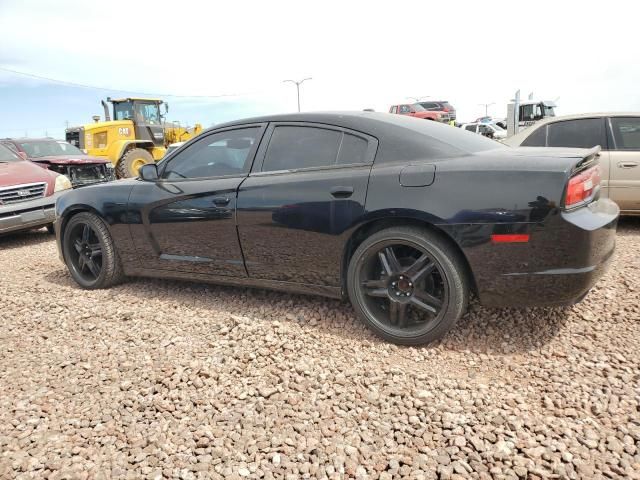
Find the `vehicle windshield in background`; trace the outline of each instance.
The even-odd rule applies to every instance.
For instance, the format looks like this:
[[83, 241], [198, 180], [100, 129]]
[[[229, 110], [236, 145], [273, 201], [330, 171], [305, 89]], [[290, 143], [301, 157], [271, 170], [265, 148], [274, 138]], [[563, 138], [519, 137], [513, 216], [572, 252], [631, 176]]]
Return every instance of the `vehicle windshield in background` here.
[[28, 142], [20, 143], [22, 148], [30, 158], [37, 158], [49, 156], [85, 155], [82, 151], [76, 147], [66, 142], [58, 141], [36, 141], [32, 142]]
[[426, 110], [421, 104], [417, 103], [415, 104], [412, 105], [412, 106], [415, 110], [416, 111], [426, 111]]
[[10, 149], [4, 145], [0, 144], [0, 163], [4, 163], [18, 161], [22, 161], [22, 158], [16, 154]]
[[158, 104], [154, 103], [137, 103], [135, 107], [136, 119], [137, 122], [146, 124], [155, 125], [160, 125], [160, 115], [159, 108]]
[[114, 120], [133, 120], [133, 107], [132, 102], [120, 102], [114, 104]]
[[554, 108], [555, 107], [551, 106], [544, 105], [544, 111], [545, 117], [549, 116], [551, 117], [555, 116]]

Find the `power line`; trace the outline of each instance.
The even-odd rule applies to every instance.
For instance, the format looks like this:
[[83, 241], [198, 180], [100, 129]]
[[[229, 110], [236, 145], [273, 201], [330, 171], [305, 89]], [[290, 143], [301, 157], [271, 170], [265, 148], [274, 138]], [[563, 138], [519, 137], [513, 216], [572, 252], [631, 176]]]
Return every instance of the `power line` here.
[[114, 92], [119, 92], [152, 97], [192, 98], [219, 98], [244, 96], [248, 93], [218, 94], [220, 95], [184, 95], [161, 93], [135, 92], [137, 91], [110, 88], [95, 86], [62, 80], [61, 80], [39, 75], [19, 71], [0, 66], [0, 71], [37, 79], [59, 84], [73, 87]]

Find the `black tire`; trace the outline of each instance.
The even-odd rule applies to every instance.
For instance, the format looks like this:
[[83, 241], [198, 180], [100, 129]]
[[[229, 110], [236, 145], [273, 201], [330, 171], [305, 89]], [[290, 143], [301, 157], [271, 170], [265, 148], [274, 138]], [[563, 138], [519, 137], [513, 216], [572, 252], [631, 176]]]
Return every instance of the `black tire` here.
[[104, 221], [97, 215], [87, 212], [83, 212], [73, 216], [66, 224], [63, 235], [63, 250], [65, 262], [74, 280], [84, 289], [101, 289], [108, 288], [122, 281], [124, 276], [119, 257], [110, 234]]
[[137, 177], [140, 166], [154, 162], [152, 155], [147, 150], [140, 148], [133, 148], [125, 153], [116, 166], [116, 171], [118, 178], [124, 178]]
[[46, 225], [47, 232], [50, 234], [55, 234], [55, 232], [54, 225], [52, 224], [48, 224], [50, 225]]
[[[389, 228], [375, 233], [360, 244], [350, 260], [347, 276], [347, 287], [350, 300], [360, 319], [379, 336], [393, 343], [405, 345], [416, 345], [430, 343], [443, 337], [466, 311], [469, 298], [469, 281], [464, 262], [457, 250], [437, 234], [427, 229], [407, 226]], [[396, 268], [390, 268], [389, 264], [395, 264]]]

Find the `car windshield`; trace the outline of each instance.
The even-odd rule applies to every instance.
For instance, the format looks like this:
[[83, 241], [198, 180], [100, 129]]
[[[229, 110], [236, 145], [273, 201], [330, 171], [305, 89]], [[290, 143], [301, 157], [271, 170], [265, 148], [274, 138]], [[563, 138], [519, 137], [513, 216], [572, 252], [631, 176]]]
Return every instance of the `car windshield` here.
[[16, 154], [10, 149], [4, 145], [0, 144], [0, 163], [5, 163], [9, 162], [22, 161], [22, 158]]
[[544, 105], [544, 116], [547, 117], [551, 117], [555, 116], [554, 106], [550, 106]]
[[416, 110], [414, 111], [426, 111], [426, 110], [421, 104], [417, 103], [411, 106]]
[[84, 155], [84, 153], [76, 147], [66, 142], [60, 141], [34, 141], [32, 142], [21, 142], [20, 145], [30, 158], [38, 158], [48, 156]]

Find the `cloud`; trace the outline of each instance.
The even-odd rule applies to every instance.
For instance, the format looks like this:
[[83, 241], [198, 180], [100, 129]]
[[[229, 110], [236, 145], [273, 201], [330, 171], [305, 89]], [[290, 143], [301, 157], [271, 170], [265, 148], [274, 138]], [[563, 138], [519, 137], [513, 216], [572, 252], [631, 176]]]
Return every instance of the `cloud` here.
[[497, 1], [490, 4], [473, 1], [365, 2], [351, 1], [190, 2], [184, 5], [163, 1], [112, 2], [110, 9], [99, 3], [80, 1], [30, 1], [3, 0], [0, 6], [0, 44], [7, 46], [0, 59], [2, 65], [69, 81], [126, 90], [193, 95], [241, 94], [226, 100], [169, 99], [170, 103], [252, 113], [296, 110], [295, 86], [281, 83], [284, 78], [314, 78], [301, 86], [302, 109], [324, 110], [373, 108], [386, 111], [391, 103], [406, 101], [406, 97], [428, 95], [451, 101], [457, 107], [460, 119], [473, 119], [484, 110], [477, 103], [496, 102], [493, 113], [504, 114], [506, 103], [517, 89], [551, 99], [559, 97], [560, 113], [611, 108], [640, 109], [640, 100], [636, 92], [638, 76], [634, 3], [628, 2], [517, 2]]

